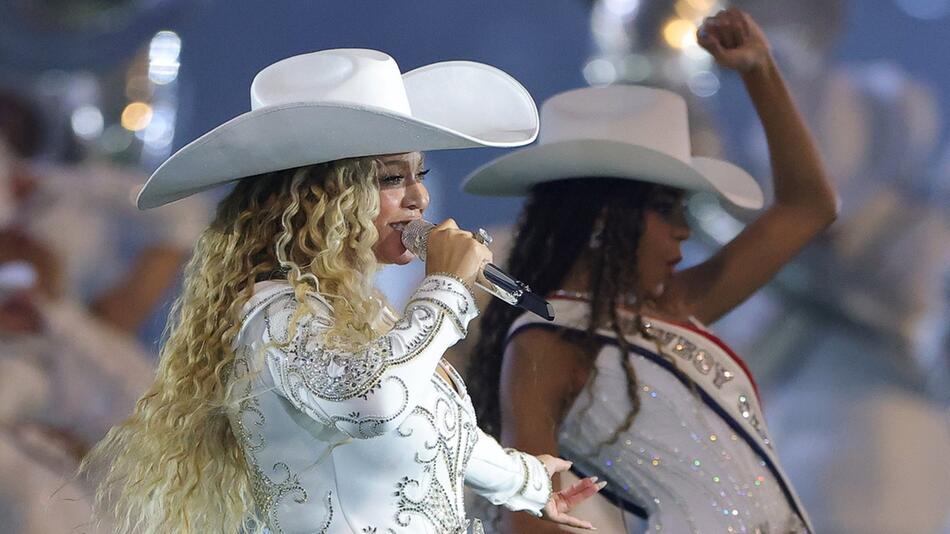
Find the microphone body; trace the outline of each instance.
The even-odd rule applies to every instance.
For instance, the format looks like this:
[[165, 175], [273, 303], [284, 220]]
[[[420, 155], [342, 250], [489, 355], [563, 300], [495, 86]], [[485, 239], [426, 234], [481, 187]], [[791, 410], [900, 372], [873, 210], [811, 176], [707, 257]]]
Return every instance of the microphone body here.
[[[531, 291], [527, 284], [515, 279], [493, 264], [487, 264], [483, 269], [482, 274], [489, 284], [485, 285], [480, 282], [475, 282], [479, 287], [508, 303], [534, 313], [543, 318], [550, 321], [554, 319], [553, 309], [549, 302]], [[420, 219], [409, 222], [403, 230], [401, 238], [404, 247], [425, 262], [428, 246], [428, 234], [436, 226], [430, 222]]]

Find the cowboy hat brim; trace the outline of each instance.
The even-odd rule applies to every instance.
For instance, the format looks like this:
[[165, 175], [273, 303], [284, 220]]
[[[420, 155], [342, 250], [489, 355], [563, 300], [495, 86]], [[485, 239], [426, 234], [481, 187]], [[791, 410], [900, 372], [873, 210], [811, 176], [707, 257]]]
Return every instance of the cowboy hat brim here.
[[237, 179], [290, 168], [353, 157], [458, 148], [523, 146], [535, 140], [538, 129], [538, 114], [533, 99], [518, 82], [499, 69], [474, 62], [452, 61], [432, 64], [403, 74], [403, 81], [412, 111], [412, 116], [377, 107], [338, 102], [299, 102], [261, 108], [243, 114], [215, 128], [177, 151], [154, 172], [138, 195], [137, 206], [141, 209], [153, 208]]
[[730, 163], [710, 158], [694, 157], [687, 162], [662, 152], [638, 145], [608, 140], [584, 139], [539, 144], [502, 156], [478, 168], [466, 178], [463, 186], [464, 192], [485, 196], [525, 196], [535, 184], [573, 178], [626, 178], [667, 185], [689, 191], [708, 191], [716, 194], [741, 211], [759, 210], [763, 204], [763, 193], [756, 181], [742, 169]]

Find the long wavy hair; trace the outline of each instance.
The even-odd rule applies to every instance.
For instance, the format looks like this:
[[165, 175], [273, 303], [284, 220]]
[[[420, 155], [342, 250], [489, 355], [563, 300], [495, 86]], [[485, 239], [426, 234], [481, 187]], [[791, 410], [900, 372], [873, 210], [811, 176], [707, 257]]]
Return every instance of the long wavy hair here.
[[372, 249], [378, 238], [373, 222], [380, 209], [375, 164], [371, 158], [358, 158], [276, 172], [241, 180], [219, 205], [215, 219], [200, 237], [186, 270], [183, 290], [170, 315], [154, 383], [138, 401], [132, 416], [112, 429], [84, 461], [79, 471], [98, 480], [96, 500], [97, 516], [114, 524], [116, 532], [168, 533], [231, 533], [260, 531], [265, 524], [255, 511], [248, 464], [228, 421], [227, 410], [236, 400], [229, 387], [229, 375], [236, 356], [231, 346], [241, 325], [240, 310], [252, 295], [255, 281], [284, 277], [293, 287], [302, 310], [308, 301], [305, 293], [317, 290], [333, 304], [336, 318], [331, 334], [359, 343], [376, 335], [371, 325], [384, 305], [371, 284], [377, 263]]
[[[586, 254], [589, 260], [589, 278], [591, 317], [585, 333], [563, 330], [565, 340], [580, 346], [588, 357], [592, 374], [597, 372], [592, 363], [599, 349], [594, 334], [598, 328], [610, 328], [615, 332], [624, 354], [630, 349], [621, 330], [619, 310], [627, 296], [635, 295], [637, 284], [637, 249], [644, 225], [644, 212], [659, 194], [678, 194], [677, 190], [636, 180], [598, 178], [594, 179], [571, 179], [540, 184], [532, 190], [518, 223], [507, 265], [508, 272], [531, 287], [534, 292], [545, 296], [559, 288], [578, 258]], [[500, 374], [509, 328], [522, 311], [493, 298], [482, 317], [479, 338], [472, 352], [467, 373], [469, 390], [483, 431], [498, 437], [501, 430], [501, 414], [499, 398]], [[625, 421], [613, 434], [611, 441], [631, 425], [639, 410], [636, 372], [628, 358], [623, 358], [632, 408]], [[643, 330], [638, 313], [635, 322]]]

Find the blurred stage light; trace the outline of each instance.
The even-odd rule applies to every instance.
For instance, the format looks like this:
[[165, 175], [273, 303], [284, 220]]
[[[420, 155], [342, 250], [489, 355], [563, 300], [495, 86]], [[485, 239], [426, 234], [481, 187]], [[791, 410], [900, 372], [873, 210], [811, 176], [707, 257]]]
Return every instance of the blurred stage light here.
[[670, 47], [679, 50], [684, 49], [696, 43], [696, 33], [697, 29], [696, 25], [687, 20], [679, 18], [675, 18], [667, 22], [663, 29], [663, 35], [665, 40]]
[[639, 83], [649, 78], [652, 73], [652, 66], [648, 57], [640, 54], [631, 54], [623, 59], [623, 77], [625, 81], [632, 83]]
[[684, 19], [695, 21], [705, 16], [706, 11], [698, 9], [689, 2], [685, 0], [680, 0], [675, 3], [674, 9], [677, 15]]
[[177, 77], [180, 65], [179, 58], [181, 47], [181, 38], [173, 31], [161, 31], [156, 34], [151, 41], [149, 49], [149, 65], [148, 76], [151, 81], [159, 85], [164, 85], [174, 81]]
[[718, 4], [718, 0], [685, 0], [685, 2], [698, 11], [704, 12], [708, 12], [716, 8]]
[[159, 152], [169, 148], [173, 140], [175, 120], [175, 111], [167, 106], [163, 107], [155, 107], [152, 118], [148, 127], [136, 133], [136, 137], [140, 138], [145, 144], [146, 149], [155, 152]]
[[134, 135], [128, 130], [117, 124], [113, 124], [105, 128], [102, 136], [99, 141], [102, 150], [107, 154], [118, 154], [128, 149], [131, 145], [134, 139]]
[[640, 6], [640, 0], [605, 0], [604, 7], [612, 14], [618, 17], [632, 17]]
[[85, 140], [90, 140], [98, 138], [103, 133], [104, 119], [102, 114], [98, 107], [86, 105], [78, 108], [71, 114], [70, 121], [71, 127], [74, 133], [79, 137]]
[[720, 83], [718, 77], [712, 71], [700, 71], [692, 74], [688, 81], [688, 86], [691, 92], [700, 97], [709, 97], [715, 95], [718, 91], [720, 87]]
[[121, 125], [126, 129], [130, 131], [136, 132], [145, 128], [150, 124], [153, 114], [152, 109], [148, 104], [141, 102], [133, 102], [126, 106], [121, 115]]
[[688, 200], [687, 207], [689, 213], [696, 221], [701, 229], [718, 243], [727, 243], [737, 236], [743, 229], [744, 225], [723, 209], [717, 197], [712, 194], [703, 192], [692, 195]]
[[590, 60], [583, 68], [583, 75], [588, 84], [593, 85], [608, 85], [616, 81], [617, 77], [617, 70], [610, 60], [601, 58]]

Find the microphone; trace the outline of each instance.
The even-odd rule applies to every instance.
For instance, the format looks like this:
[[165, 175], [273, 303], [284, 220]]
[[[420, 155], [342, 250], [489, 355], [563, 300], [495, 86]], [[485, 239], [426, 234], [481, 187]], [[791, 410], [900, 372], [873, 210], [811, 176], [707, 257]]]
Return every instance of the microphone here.
[[[510, 304], [531, 312], [549, 321], [554, 320], [554, 311], [550, 303], [531, 291], [527, 284], [515, 279], [493, 264], [486, 264], [481, 273], [490, 284], [484, 285], [476, 280], [476, 285], [482, 289]], [[436, 226], [432, 223], [419, 218], [409, 222], [403, 230], [401, 240], [406, 249], [416, 255], [420, 260], [425, 261], [428, 243], [428, 234]]]

